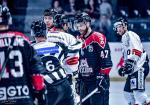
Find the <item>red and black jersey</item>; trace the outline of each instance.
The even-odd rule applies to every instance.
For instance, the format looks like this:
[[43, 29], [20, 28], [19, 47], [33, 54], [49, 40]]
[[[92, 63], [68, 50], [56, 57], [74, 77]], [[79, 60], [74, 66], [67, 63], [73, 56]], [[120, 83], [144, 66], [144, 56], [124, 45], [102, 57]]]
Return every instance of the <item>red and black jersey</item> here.
[[[0, 73], [2, 69], [2, 65], [3, 65], [6, 58], [8, 57], [8, 60], [6, 64], [6, 67], [2, 75], [2, 77], [0, 81], [0, 104], [3, 105], [7, 104], [7, 101], [9, 105], [15, 104], [16, 105], [33, 105], [32, 94], [32, 78], [30, 78], [34, 75], [40, 74], [42, 73], [44, 69], [42, 65], [41, 64], [40, 60], [35, 53], [35, 52], [32, 46], [31, 47], [28, 38], [23, 34], [19, 32], [15, 32], [8, 31], [4, 32], [0, 32]], [[10, 54], [7, 54], [8, 48], [10, 45], [11, 43], [12, 48], [9, 53]]]
[[111, 71], [112, 64], [109, 45], [107, 41], [106, 42], [106, 38], [103, 34], [96, 32], [91, 32], [86, 38], [82, 38], [84, 41], [81, 52], [80, 53], [80, 60], [79, 69], [79, 73], [81, 77], [82, 78], [88, 81], [91, 80], [93, 79], [91, 78], [96, 78], [96, 76], [100, 73], [104, 74], [109, 75], [110, 69]]

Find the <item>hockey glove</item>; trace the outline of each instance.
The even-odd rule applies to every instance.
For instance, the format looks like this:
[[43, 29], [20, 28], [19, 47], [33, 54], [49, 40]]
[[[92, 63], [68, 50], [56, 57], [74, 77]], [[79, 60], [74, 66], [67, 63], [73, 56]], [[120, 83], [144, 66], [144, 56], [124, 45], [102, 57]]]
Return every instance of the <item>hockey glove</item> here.
[[119, 76], [123, 77], [124, 75], [125, 77], [125, 71], [124, 67], [121, 67], [118, 71]]
[[37, 105], [47, 105], [47, 98], [46, 93], [46, 89], [45, 88], [39, 91], [36, 91], [35, 89], [34, 94], [34, 95], [38, 102], [37, 101]]
[[105, 79], [105, 75], [103, 74], [101, 74], [97, 76], [97, 84], [99, 91], [105, 91], [105, 90], [107, 87], [107, 81]]
[[124, 68], [125, 72], [125, 74], [129, 74], [133, 73], [134, 69], [135, 62], [132, 60], [128, 59], [125, 64]]

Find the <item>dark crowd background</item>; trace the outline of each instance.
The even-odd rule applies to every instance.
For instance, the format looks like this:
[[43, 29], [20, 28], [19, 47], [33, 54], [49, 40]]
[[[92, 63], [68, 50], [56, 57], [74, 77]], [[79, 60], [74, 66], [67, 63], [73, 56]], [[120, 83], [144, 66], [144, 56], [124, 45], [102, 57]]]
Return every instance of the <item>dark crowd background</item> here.
[[142, 41], [150, 41], [150, 0], [2, 0], [1, 2], [9, 7], [13, 17], [13, 21], [14, 25], [11, 27], [19, 31], [21, 31], [30, 36], [30, 28], [31, 22], [35, 19], [42, 19], [44, 9], [49, 8], [54, 8], [64, 14], [68, 15], [70, 22], [72, 31], [73, 29], [74, 31], [74, 15], [79, 11], [84, 11], [88, 13], [92, 18], [92, 28], [97, 31], [104, 33], [109, 41], [112, 42], [116, 42], [120, 40], [120, 37], [116, 35], [116, 34], [113, 30], [113, 24], [114, 20], [121, 16], [127, 18], [128, 20], [128, 28], [138, 33], [141, 38]]

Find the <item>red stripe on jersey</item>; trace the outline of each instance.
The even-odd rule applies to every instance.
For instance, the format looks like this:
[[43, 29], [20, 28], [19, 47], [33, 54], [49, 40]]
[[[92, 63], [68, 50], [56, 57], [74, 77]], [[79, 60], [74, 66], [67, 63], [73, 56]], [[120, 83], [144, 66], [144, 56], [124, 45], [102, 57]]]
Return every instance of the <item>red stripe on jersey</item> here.
[[24, 33], [19, 32], [15, 32], [16, 37], [17, 36], [20, 36], [24, 38], [26, 41], [30, 42], [28, 37], [23, 34]]
[[38, 74], [34, 75], [32, 77], [32, 82], [35, 89], [35, 90], [39, 91], [43, 89], [44, 87], [44, 80], [42, 75]]
[[85, 41], [85, 42], [82, 47], [83, 48], [84, 48], [92, 43], [98, 43], [100, 47], [104, 48], [106, 43], [106, 37], [102, 34], [97, 32], [93, 32]]
[[109, 74], [110, 72], [112, 67], [110, 67], [108, 68], [100, 69], [99, 73], [100, 72], [102, 74], [110, 75]]
[[132, 52], [132, 54], [134, 54], [140, 57], [142, 53], [142, 52], [136, 49], [133, 49]]
[[79, 59], [78, 57], [74, 57], [67, 59], [66, 63], [69, 65], [73, 65], [78, 63]]
[[4, 34], [2, 35], [12, 36], [10, 37], [16, 36], [25, 38], [23, 39], [27, 41], [30, 43], [29, 38], [23, 34], [24, 33], [18, 32], [9, 31], [7, 32], [1, 33], [1, 35]]

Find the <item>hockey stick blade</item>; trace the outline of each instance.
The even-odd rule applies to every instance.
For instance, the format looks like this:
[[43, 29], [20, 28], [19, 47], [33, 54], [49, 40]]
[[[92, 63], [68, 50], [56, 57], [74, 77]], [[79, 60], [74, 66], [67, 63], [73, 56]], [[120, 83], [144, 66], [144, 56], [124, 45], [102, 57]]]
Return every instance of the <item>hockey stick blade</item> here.
[[98, 88], [95, 88], [94, 90], [82, 99], [81, 102], [78, 102], [77, 105], [81, 105], [81, 103], [83, 103], [85, 101], [98, 91]]

